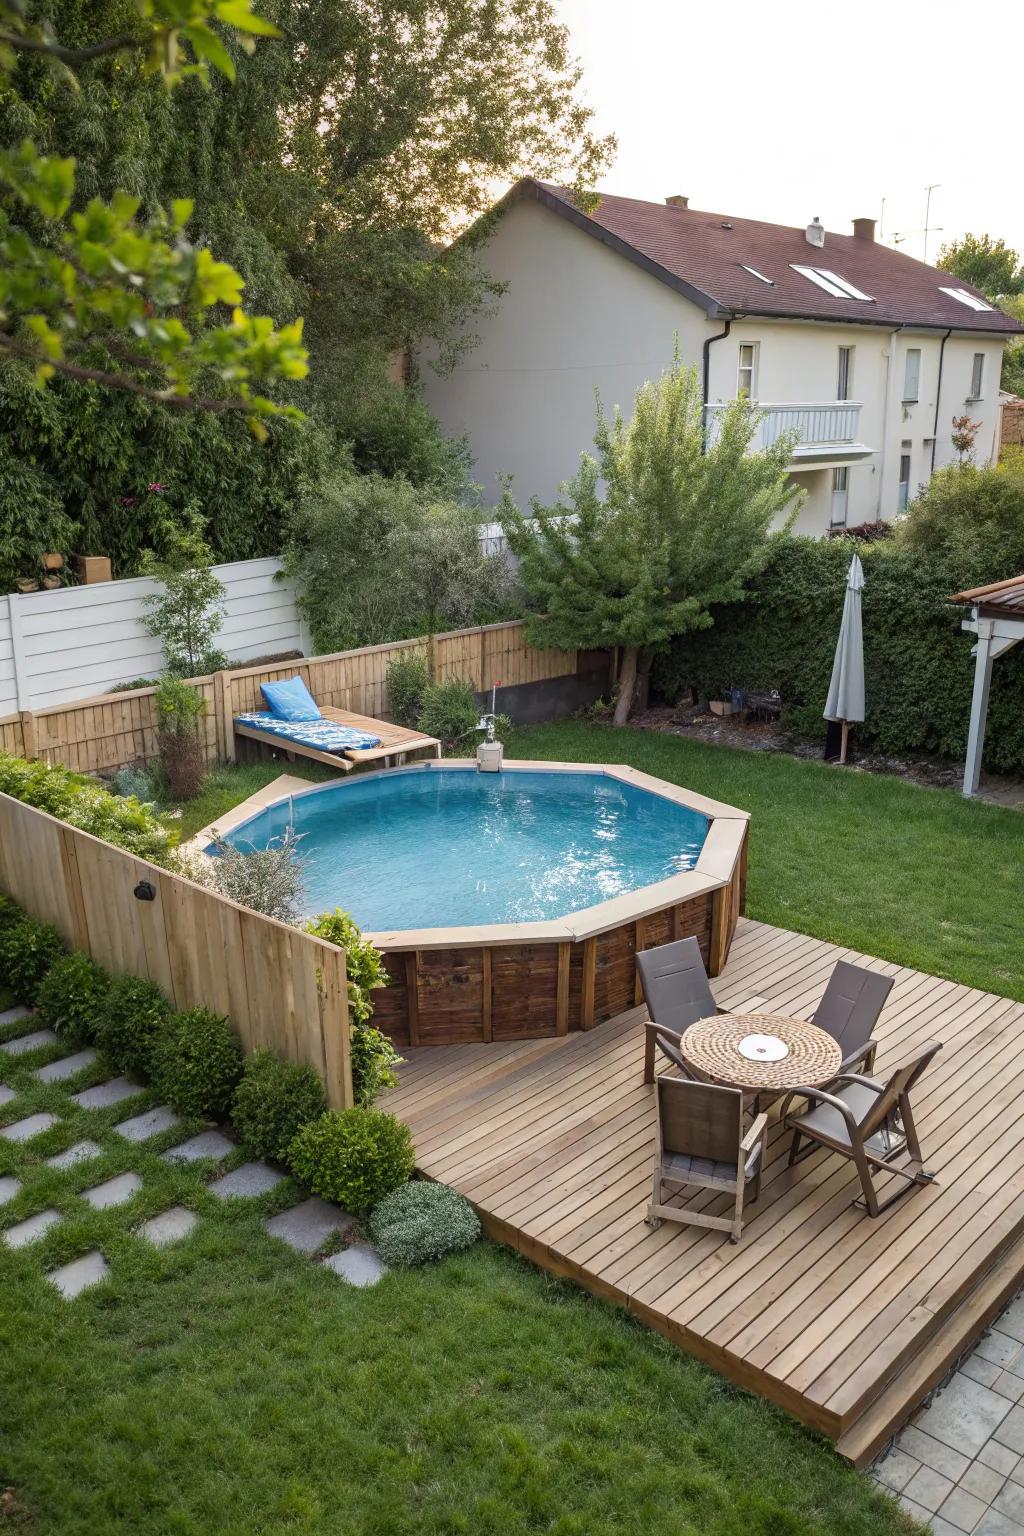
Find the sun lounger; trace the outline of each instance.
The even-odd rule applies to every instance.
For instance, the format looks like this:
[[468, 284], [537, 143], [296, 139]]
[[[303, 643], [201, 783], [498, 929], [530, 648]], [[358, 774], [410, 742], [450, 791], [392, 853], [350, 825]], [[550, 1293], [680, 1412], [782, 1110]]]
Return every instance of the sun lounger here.
[[321, 719], [305, 721], [288, 721], [265, 711], [245, 712], [234, 717], [235, 734], [243, 742], [259, 743], [262, 749], [323, 762], [345, 772], [362, 763], [404, 759], [409, 753], [426, 752], [438, 758], [441, 754], [440, 743], [435, 738], [386, 722], [326, 707], [321, 709]]

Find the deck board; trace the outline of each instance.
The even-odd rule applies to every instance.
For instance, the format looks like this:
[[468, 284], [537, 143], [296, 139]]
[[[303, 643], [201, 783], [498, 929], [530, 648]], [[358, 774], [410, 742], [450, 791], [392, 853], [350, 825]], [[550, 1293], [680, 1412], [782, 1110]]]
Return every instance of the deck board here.
[[[772, 1011], [808, 1013], [818, 1001], [835, 961], [844, 957], [895, 978], [877, 1031], [879, 1073], [931, 1038], [944, 1044], [914, 1099], [927, 1164], [938, 1178], [874, 1221], [852, 1206], [856, 1179], [850, 1164], [822, 1150], [791, 1169], [786, 1166], [788, 1142], [776, 1120], [771, 1126], [761, 1200], [749, 1207], [741, 1244], [732, 1247], [719, 1232], [667, 1223], [653, 1233], [645, 1224], [654, 1136], [654, 1091], [642, 1082], [643, 1010], [636, 1007], [589, 1032], [507, 1046], [469, 1045], [413, 1049], [387, 1104], [412, 1127], [420, 1172], [451, 1184], [475, 1203], [489, 1232], [543, 1266], [619, 1303], [740, 1384], [766, 1396], [862, 1456], [900, 1410], [897, 1376], [905, 1369], [909, 1393], [933, 1379], [964, 1330], [988, 1315], [1002, 1291], [1024, 1282], [1024, 1131], [1018, 1111], [1020, 1051], [1024, 1042], [1024, 1005], [798, 934], [741, 919], [727, 967], [712, 985], [720, 1006], [738, 1007], [756, 993]], [[726, 1198], [704, 1191], [687, 1202], [696, 1209], [724, 1209]]]

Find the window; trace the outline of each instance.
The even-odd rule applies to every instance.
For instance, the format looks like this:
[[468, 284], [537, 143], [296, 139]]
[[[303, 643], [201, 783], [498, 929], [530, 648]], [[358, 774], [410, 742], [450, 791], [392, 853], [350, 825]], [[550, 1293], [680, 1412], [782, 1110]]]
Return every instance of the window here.
[[848, 491], [848, 468], [844, 466], [833, 468], [832, 477], [832, 495], [830, 519], [832, 527], [845, 526], [847, 519]]
[[740, 343], [738, 351], [738, 365], [737, 396], [752, 399], [756, 398], [757, 380], [758, 343]]
[[940, 291], [964, 305], [976, 311], [983, 312], [991, 312], [993, 307], [980, 298], [966, 290], [942, 286]]
[[919, 401], [920, 390], [921, 350], [917, 348], [908, 348], [905, 360], [905, 376], [903, 394], [903, 403], [911, 403]]
[[795, 264], [791, 264], [792, 270], [796, 271], [821, 288], [832, 297], [853, 299], [865, 302], [874, 302], [873, 298], [860, 290], [831, 270]]
[[983, 353], [975, 353], [973, 357], [971, 386], [969, 398], [975, 402], [982, 398], [985, 358]]
[[902, 512], [906, 510], [909, 498], [909, 489], [911, 473], [911, 455], [906, 452], [901, 454], [900, 461], [898, 492], [898, 509]]
[[838, 353], [837, 400], [841, 401], [850, 400], [853, 384], [853, 368], [854, 348], [850, 346], [839, 346]]
[[767, 277], [759, 271], [748, 265], [743, 263], [739, 263], [742, 269], [746, 271], [763, 283], [769, 286], [774, 286], [774, 280]]

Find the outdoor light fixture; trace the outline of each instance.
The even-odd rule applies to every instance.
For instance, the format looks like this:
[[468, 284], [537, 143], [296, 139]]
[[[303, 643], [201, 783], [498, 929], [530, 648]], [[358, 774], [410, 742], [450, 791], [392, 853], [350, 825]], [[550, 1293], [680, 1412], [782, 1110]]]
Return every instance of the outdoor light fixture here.
[[156, 889], [152, 883], [143, 879], [134, 888], [133, 894], [139, 901], [154, 901], [156, 898]]

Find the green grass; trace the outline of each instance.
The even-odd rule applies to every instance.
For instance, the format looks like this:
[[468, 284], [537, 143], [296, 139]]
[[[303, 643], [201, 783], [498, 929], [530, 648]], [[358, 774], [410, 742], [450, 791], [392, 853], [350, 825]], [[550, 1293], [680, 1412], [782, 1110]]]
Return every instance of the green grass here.
[[268, 762], [227, 766], [211, 772], [205, 779], [200, 796], [180, 804], [181, 816], [166, 822], [179, 833], [181, 842], [185, 842], [240, 802], [283, 775], [319, 782], [340, 777], [327, 766], [312, 762], [278, 763]]

